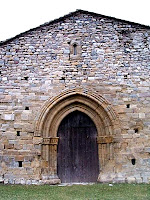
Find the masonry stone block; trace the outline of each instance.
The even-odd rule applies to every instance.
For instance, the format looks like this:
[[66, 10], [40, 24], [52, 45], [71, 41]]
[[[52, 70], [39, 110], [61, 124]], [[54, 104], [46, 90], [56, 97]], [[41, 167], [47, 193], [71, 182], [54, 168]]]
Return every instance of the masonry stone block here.
[[135, 177], [127, 177], [127, 182], [131, 184], [131, 183], [135, 183], [136, 181]]
[[14, 116], [15, 118], [14, 114], [3, 114], [1, 118], [4, 120], [9, 121], [14, 121]]
[[141, 177], [137, 178], [136, 179], [136, 183], [138, 183], [138, 184], [143, 182]]
[[150, 147], [145, 147], [144, 152], [149, 153], [150, 153]]
[[42, 144], [43, 140], [43, 138], [41, 137], [33, 137], [33, 144], [36, 144], [34, 145], [38, 144]]
[[22, 178], [20, 181], [20, 184], [25, 185], [26, 182], [25, 179]]
[[3, 183], [4, 181], [4, 180], [3, 176], [0, 176], [0, 183]]
[[31, 185], [32, 184], [32, 180], [27, 180], [26, 183], [27, 185]]
[[21, 184], [21, 179], [16, 178], [15, 180], [15, 184]]
[[8, 184], [9, 183], [9, 179], [4, 179], [4, 184]]

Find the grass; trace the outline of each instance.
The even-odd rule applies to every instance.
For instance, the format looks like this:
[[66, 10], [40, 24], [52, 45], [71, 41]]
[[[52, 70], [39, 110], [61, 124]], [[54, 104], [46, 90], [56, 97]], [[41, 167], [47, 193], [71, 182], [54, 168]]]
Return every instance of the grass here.
[[93, 185], [78, 185], [59, 187], [61, 186], [51, 186], [47, 185], [39, 186], [32, 185], [28, 186], [18, 185], [0, 185], [0, 200], [59, 200], [112, 200], [150, 200], [150, 185], [146, 184], [113, 184], [113, 186], [109, 186], [109, 184], [95, 184]]

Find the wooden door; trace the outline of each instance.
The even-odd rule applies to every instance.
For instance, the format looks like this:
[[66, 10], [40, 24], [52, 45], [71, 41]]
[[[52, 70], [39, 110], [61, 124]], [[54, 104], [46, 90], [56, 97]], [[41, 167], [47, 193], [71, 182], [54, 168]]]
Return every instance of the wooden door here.
[[58, 164], [57, 168], [59, 177], [63, 183], [82, 182], [96, 182], [98, 177], [99, 170], [98, 153], [98, 146], [96, 140], [97, 135], [97, 131], [95, 125], [91, 119], [85, 114], [81, 112], [77, 111], [74, 111], [64, 118], [61, 123], [58, 130], [59, 143], [58, 144]]

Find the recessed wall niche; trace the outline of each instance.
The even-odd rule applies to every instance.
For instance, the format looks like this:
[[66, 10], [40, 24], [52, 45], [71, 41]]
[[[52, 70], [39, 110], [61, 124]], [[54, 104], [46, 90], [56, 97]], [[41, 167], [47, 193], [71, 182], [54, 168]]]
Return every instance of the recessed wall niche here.
[[128, 104], [127, 103], [126, 108], [130, 108], [130, 104]]
[[137, 133], [139, 132], [139, 129], [138, 128], [134, 128], [134, 132]]
[[69, 59], [71, 60], [75, 60], [80, 58], [81, 54], [81, 46], [80, 41], [76, 40], [72, 40], [71, 42], [70, 40], [70, 44], [68, 43], [70, 46], [70, 55]]

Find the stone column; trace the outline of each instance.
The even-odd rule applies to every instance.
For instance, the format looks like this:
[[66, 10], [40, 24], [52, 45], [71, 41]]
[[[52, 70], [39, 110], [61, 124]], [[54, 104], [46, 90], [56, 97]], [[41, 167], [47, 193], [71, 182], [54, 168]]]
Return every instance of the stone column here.
[[98, 136], [97, 139], [98, 146], [99, 160], [100, 171], [102, 171], [103, 167], [104, 167], [106, 162], [108, 161], [106, 160], [112, 159], [112, 153], [113, 155], [112, 149], [113, 137], [111, 136]]
[[58, 139], [60, 138], [56, 137], [52, 137], [54, 138], [43, 138], [43, 157], [44, 155], [43, 159], [46, 161], [47, 165], [48, 163], [47, 170], [44, 169], [42, 170], [46, 172], [46, 175], [45, 172], [43, 176], [45, 180], [44, 182], [51, 184], [52, 184], [56, 183], [54, 184], [60, 183], [60, 180], [57, 175], [57, 151]]
[[110, 135], [106, 136], [98, 136], [97, 139], [99, 154], [100, 170], [100, 172], [98, 178], [98, 182], [106, 182], [110, 180], [111, 182], [111, 175], [112, 171], [109, 171], [108, 171], [106, 167], [105, 169], [106, 164], [110, 163], [109, 164], [111, 169], [111, 165], [112, 165], [112, 169], [113, 171], [113, 143], [115, 142], [113, 137]]

